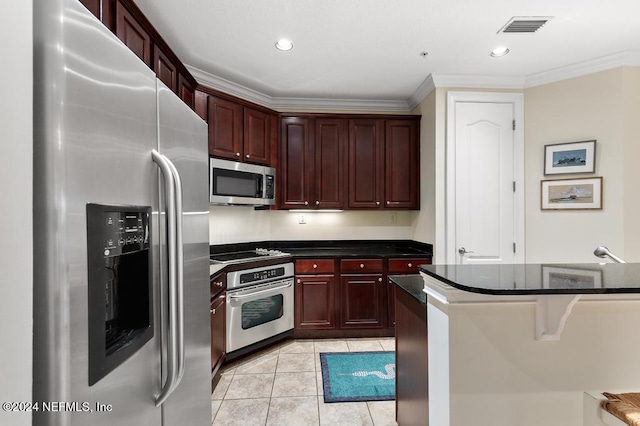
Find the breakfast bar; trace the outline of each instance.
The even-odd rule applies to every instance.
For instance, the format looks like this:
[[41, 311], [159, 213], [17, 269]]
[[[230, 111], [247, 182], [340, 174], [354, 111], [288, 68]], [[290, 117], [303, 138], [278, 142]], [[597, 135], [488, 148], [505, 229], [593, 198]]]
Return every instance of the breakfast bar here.
[[[640, 389], [640, 364], [636, 361], [640, 348], [640, 264], [595, 264], [452, 265], [420, 265], [420, 277], [390, 277], [396, 286], [398, 405], [422, 410], [431, 425], [443, 426], [454, 425], [583, 425], [584, 395], [607, 392], [632, 392]], [[402, 399], [408, 383], [403, 383], [404, 360], [415, 360], [410, 352], [420, 345], [403, 343], [404, 311], [420, 312], [415, 307], [425, 308], [423, 332], [419, 333], [425, 340], [426, 358], [421, 367], [424, 371], [413, 371], [412, 375], [427, 380], [422, 406]], [[398, 411], [398, 422], [405, 415]], [[409, 350], [403, 356], [403, 347]]]

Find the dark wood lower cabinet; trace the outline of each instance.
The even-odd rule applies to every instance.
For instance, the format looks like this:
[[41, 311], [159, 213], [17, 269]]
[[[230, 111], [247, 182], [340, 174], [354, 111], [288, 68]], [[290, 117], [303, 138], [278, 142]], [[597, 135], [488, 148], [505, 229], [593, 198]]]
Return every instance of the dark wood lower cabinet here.
[[396, 419], [398, 424], [403, 426], [422, 425], [428, 425], [429, 405], [428, 380], [428, 342], [427, 315], [426, 306], [395, 285], [395, 289], [396, 345]]
[[298, 329], [330, 330], [335, 328], [335, 311], [334, 307], [335, 293], [335, 275], [301, 275], [296, 277], [295, 294], [295, 327]]
[[372, 274], [352, 275], [341, 275], [341, 328], [383, 328], [385, 321], [383, 279], [381, 274]]
[[212, 375], [216, 372], [224, 361], [226, 353], [226, 292], [224, 291], [211, 300], [210, 310], [211, 330], [211, 363]]

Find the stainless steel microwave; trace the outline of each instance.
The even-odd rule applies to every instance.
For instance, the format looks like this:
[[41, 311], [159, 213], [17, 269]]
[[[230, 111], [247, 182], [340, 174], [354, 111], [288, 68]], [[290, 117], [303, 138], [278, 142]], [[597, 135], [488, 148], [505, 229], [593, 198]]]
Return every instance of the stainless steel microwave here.
[[247, 205], [262, 206], [275, 204], [275, 168], [212, 158], [210, 158], [210, 183], [209, 188], [210, 204], [237, 205]]

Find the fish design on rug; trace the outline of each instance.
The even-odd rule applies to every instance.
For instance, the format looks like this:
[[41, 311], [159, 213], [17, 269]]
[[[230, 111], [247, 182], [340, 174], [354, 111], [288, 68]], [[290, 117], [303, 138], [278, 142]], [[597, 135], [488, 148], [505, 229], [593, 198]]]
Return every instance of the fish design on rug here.
[[395, 379], [396, 375], [395, 370], [395, 364], [386, 364], [385, 367], [386, 374], [380, 371], [359, 371], [351, 373], [341, 373], [338, 375], [350, 375], [356, 377], [365, 377], [370, 375], [374, 375], [381, 379], [388, 380]]

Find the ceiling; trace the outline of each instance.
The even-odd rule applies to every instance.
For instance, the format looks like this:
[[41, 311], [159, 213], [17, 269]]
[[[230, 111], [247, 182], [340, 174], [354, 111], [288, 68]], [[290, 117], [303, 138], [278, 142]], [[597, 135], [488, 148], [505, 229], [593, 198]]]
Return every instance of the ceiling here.
[[[594, 65], [605, 68], [610, 65], [640, 65], [640, 0], [237, 0], [134, 0], [200, 83], [236, 94], [269, 106], [311, 105], [315, 102], [323, 106], [373, 105], [406, 110], [421, 100], [420, 93], [438, 77], [455, 76], [459, 79], [483, 81], [493, 87], [525, 87], [563, 70], [575, 74]], [[514, 16], [537, 16], [552, 17], [543, 28], [532, 34], [506, 34], [497, 32]], [[275, 41], [283, 37], [293, 40], [294, 48], [287, 53], [274, 48]], [[508, 47], [511, 53], [501, 58], [492, 58], [489, 51], [500, 45]]]

